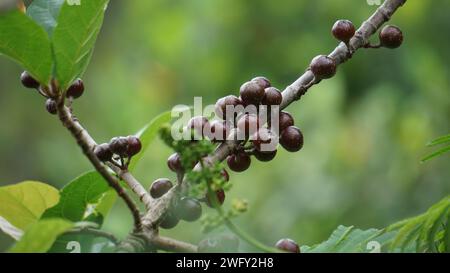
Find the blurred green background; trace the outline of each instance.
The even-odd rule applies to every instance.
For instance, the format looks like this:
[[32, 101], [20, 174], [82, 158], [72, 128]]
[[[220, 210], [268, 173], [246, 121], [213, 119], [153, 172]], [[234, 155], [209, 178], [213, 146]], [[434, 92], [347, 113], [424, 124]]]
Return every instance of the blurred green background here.
[[[286, 109], [294, 115], [305, 136], [305, 146], [301, 152], [293, 154], [280, 150], [275, 161], [268, 163], [253, 161], [250, 170], [242, 174], [230, 173], [234, 186], [227, 196], [227, 206], [233, 198], [246, 198], [251, 206], [249, 212], [237, 219], [237, 224], [267, 244], [272, 245], [281, 237], [290, 237], [302, 244], [311, 244], [325, 240], [338, 224], [356, 226], [360, 228], [383, 227], [393, 222], [422, 212], [450, 192], [450, 171], [448, 154], [422, 165], [419, 159], [432, 151], [424, 146], [428, 141], [450, 131], [450, 64], [450, 24], [448, 20], [449, 1], [442, 1], [436, 6], [433, 1], [409, 1], [394, 17], [392, 23], [401, 26], [405, 36], [405, 44], [398, 50], [361, 50], [346, 64], [340, 67], [336, 77], [312, 88], [304, 98]], [[221, 96], [238, 93], [239, 85], [255, 76], [264, 75], [271, 79], [273, 85], [282, 89], [292, 82], [304, 71], [312, 57], [331, 51], [337, 43], [329, 32], [336, 19], [346, 18], [358, 25], [376, 10], [364, 1], [244, 0], [153, 0], [113, 1], [110, 5], [92, 62], [84, 77], [87, 92], [75, 105], [76, 114], [99, 143], [114, 136], [134, 133], [158, 114], [177, 104], [193, 104], [193, 96], [202, 96], [204, 104], [214, 103]], [[0, 63], [0, 186], [27, 180], [43, 181], [60, 188], [75, 177], [91, 168], [72, 138], [54, 117], [47, 114], [42, 98], [22, 87], [19, 80], [20, 68], [14, 63], [2, 57]], [[153, 143], [136, 170], [136, 176], [147, 186], [158, 177], [175, 177], [166, 167], [166, 159], [172, 152], [158, 140]], [[119, 201], [107, 219], [104, 228], [124, 237], [131, 228], [132, 220], [123, 204]], [[202, 237], [199, 223], [181, 223], [175, 229], [161, 232], [196, 244]], [[1, 233], [0, 251], [5, 250], [13, 241]]]

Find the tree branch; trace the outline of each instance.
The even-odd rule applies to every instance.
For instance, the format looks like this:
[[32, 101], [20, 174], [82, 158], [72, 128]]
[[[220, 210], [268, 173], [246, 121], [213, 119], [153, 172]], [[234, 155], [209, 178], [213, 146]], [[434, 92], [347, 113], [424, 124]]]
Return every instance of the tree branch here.
[[[337, 65], [342, 64], [349, 60], [356, 51], [366, 45], [371, 35], [377, 32], [380, 27], [389, 20], [396, 10], [402, 6], [407, 0], [386, 0], [376, 11], [370, 18], [363, 23], [349, 43], [349, 49], [344, 43], [340, 43], [328, 56], [334, 59]], [[298, 100], [314, 85], [318, 83], [314, 81], [314, 76], [312, 72], [308, 70], [296, 80], [296, 81], [284, 89], [282, 93], [283, 98], [280, 106], [280, 110], [284, 109], [294, 102]], [[174, 187], [165, 197], [153, 201], [152, 208], [154, 209], [148, 211], [144, 218], [144, 225], [154, 225], [160, 221], [169, 207], [176, 190]], [[209, 164], [222, 161], [236, 149], [241, 142], [240, 141], [230, 140], [220, 144], [213, 153], [203, 160]], [[195, 169], [201, 168], [200, 164], [196, 164]], [[237, 139], [236, 136], [232, 136], [228, 139]]]
[[86, 156], [90, 161], [94, 167], [117, 193], [125, 202], [132, 213], [134, 221], [134, 228], [135, 232], [140, 232], [142, 229], [142, 223], [139, 209], [133, 200], [120, 185], [119, 181], [111, 174], [93, 152], [95, 146], [95, 142], [83, 127], [76, 121], [74, 119], [69, 108], [64, 105], [64, 98], [60, 96], [57, 103], [58, 116], [63, 125], [69, 130]]
[[[167, 209], [173, 196], [177, 194], [178, 187], [174, 187], [169, 193], [164, 196], [163, 200], [167, 199], [168, 201], [161, 202], [152, 198], [148, 192], [142, 185], [128, 170], [124, 170], [110, 162], [106, 164], [120, 179], [124, 180], [146, 207], [147, 211], [150, 211], [146, 215], [158, 216], [156, 222], [144, 217], [142, 219], [138, 208], [131, 198], [120, 185], [118, 180], [114, 177], [98, 159], [93, 152], [96, 142], [77, 120], [74, 119], [69, 108], [64, 105], [64, 101], [61, 98], [58, 104], [58, 115], [64, 126], [70, 131], [77, 141], [78, 144], [99, 173], [103, 176], [110, 186], [115, 189], [118, 194], [125, 202], [132, 213], [134, 220], [134, 233], [139, 234], [142, 239], [153, 247], [159, 249], [168, 251], [191, 252], [196, 252], [196, 246], [180, 241], [157, 236], [157, 225]], [[143, 240], [137, 240], [135, 236], [131, 236], [119, 244], [118, 251], [132, 251], [143, 250], [146, 248], [142, 244]], [[94, 234], [96, 231], [98, 236], [107, 237], [107, 234], [100, 231], [89, 229], [75, 230], [70, 232], [84, 232]], [[117, 238], [109, 236], [109, 239], [114, 240], [117, 244]]]
[[[135, 232], [139, 233], [143, 231], [144, 236], [151, 246], [168, 251], [185, 252], [197, 252], [196, 246], [183, 242], [164, 237], [158, 236], [158, 225], [170, 207], [173, 200], [179, 193], [180, 185], [175, 186], [166, 194], [162, 197], [157, 199], [153, 199], [146, 190], [127, 170], [123, 170], [119, 167], [111, 163], [107, 163], [108, 167], [117, 174], [119, 178], [126, 182], [130, 187], [134, 193], [136, 193], [147, 208], [147, 212], [141, 219], [139, 211], [136, 205], [120, 185], [118, 180], [114, 177], [98, 159], [93, 152], [96, 143], [79, 122], [73, 119], [69, 109], [64, 106], [64, 100], [59, 98], [58, 105], [58, 114], [60, 119], [66, 128], [70, 131], [77, 141], [78, 144], [99, 173], [106, 179], [110, 186], [114, 188], [118, 194], [125, 202], [133, 214], [135, 225]], [[365, 46], [370, 38], [384, 23], [388, 21], [398, 8], [404, 4], [407, 0], [386, 0], [369, 19], [364, 22], [350, 41], [348, 47], [343, 43], [339, 44], [329, 55], [339, 65], [346, 62], [359, 49]], [[308, 70], [296, 80], [282, 92], [283, 99], [279, 109], [284, 109], [295, 101], [300, 99], [312, 86], [318, 83], [314, 81], [314, 75]], [[204, 163], [211, 164], [217, 162], [222, 161], [238, 147], [241, 141], [226, 141], [219, 145], [213, 153], [204, 159]], [[126, 244], [125, 240], [125, 245], [133, 249], [135, 244]], [[199, 164], [194, 169], [202, 168]]]
[[[349, 41], [350, 51], [344, 43], [340, 43], [328, 56], [334, 59], [337, 65], [343, 64], [351, 58], [351, 57], [358, 49], [363, 48], [369, 39], [382, 25], [388, 21], [398, 8], [402, 6], [407, 0], [386, 0], [368, 20], [366, 20], [356, 32], [355, 36]], [[282, 91], [283, 100], [280, 106], [280, 110], [287, 108], [292, 103], [297, 100], [309, 90], [309, 88], [318, 83], [309, 84], [315, 79], [313, 74], [309, 69], [303, 74], [297, 80]], [[222, 161], [239, 145], [240, 141], [227, 141], [218, 146], [214, 153], [208, 157], [208, 161], [213, 162]]]
[[157, 248], [163, 250], [172, 252], [176, 252], [189, 253], [197, 252], [197, 246], [184, 242], [172, 239], [167, 237], [157, 236], [152, 239], [152, 241], [153, 245]]

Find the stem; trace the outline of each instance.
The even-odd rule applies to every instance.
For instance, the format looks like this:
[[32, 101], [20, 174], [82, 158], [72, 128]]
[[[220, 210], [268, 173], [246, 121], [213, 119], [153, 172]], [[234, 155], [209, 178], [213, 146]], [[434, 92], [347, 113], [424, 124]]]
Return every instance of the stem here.
[[234, 224], [229, 218], [225, 218], [225, 223], [226, 225], [230, 230], [241, 238], [248, 243], [261, 250], [268, 253], [282, 253], [282, 251], [281, 251], [276, 248], [271, 247], [264, 244], [260, 242], [249, 234]]
[[161, 236], [157, 236], [152, 239], [152, 241], [153, 245], [159, 249], [172, 252], [193, 253], [197, 252], [197, 246], [170, 238]]
[[125, 202], [132, 214], [134, 221], [134, 231], [139, 233], [142, 229], [142, 223], [140, 217], [140, 212], [137, 206], [131, 198], [120, 185], [119, 181], [113, 176], [109, 172], [93, 152], [92, 142], [88, 140], [92, 139], [86, 132], [84, 128], [79, 125], [79, 123], [73, 120], [71, 112], [64, 104], [64, 98], [59, 97], [57, 102], [58, 116], [63, 125], [69, 130], [86, 156], [90, 161], [94, 167], [117, 193]]
[[258, 249], [262, 250], [263, 252], [274, 253], [281, 253], [278, 249], [267, 246], [251, 236], [251, 235], [247, 233], [234, 224], [228, 216], [226, 216], [222, 208], [219, 203], [219, 202], [215, 193], [212, 189], [209, 182], [207, 180], [206, 182], [208, 194], [210, 201], [212, 198], [212, 203], [213, 207], [217, 210], [218, 214], [223, 218], [226, 225], [230, 230], [242, 239], [251, 245], [252, 245]]
[[[52, 80], [52, 87], [49, 91], [50, 97], [58, 98], [58, 116], [65, 127], [70, 131], [85, 154], [97, 170], [125, 202], [132, 213], [135, 225], [135, 233], [143, 230], [145, 236], [149, 242], [163, 249], [164, 247], [177, 251], [185, 247], [193, 249], [196, 247], [185, 243], [157, 236], [157, 225], [169, 208], [174, 197], [178, 195], [179, 185], [175, 186], [164, 196], [158, 199], [152, 199], [148, 192], [142, 186], [128, 171], [124, 171], [110, 163], [109, 167], [118, 174], [140, 198], [142, 202], [146, 205], [147, 211], [141, 222], [140, 213], [136, 205], [120, 185], [118, 180], [114, 177], [98, 159], [92, 151], [96, 144], [87, 132], [72, 115], [64, 103], [64, 98], [59, 95], [56, 82]], [[339, 65], [346, 62], [356, 51], [366, 45], [370, 36], [374, 34], [407, 0], [386, 0], [369, 19], [365, 21], [348, 44], [341, 43], [328, 55]], [[306, 93], [307, 89], [318, 82], [314, 82], [314, 75], [308, 70], [282, 92], [283, 99], [280, 107], [281, 111]], [[220, 144], [213, 153], [204, 159], [208, 164], [222, 161], [240, 145], [240, 141], [231, 139]], [[229, 219], [225, 218], [225, 222], [229, 228], [244, 240], [256, 247], [267, 252], [279, 251], [263, 245], [232, 223]], [[221, 209], [216, 207], [221, 215], [225, 215]], [[202, 168], [197, 164], [196, 169]], [[211, 195], [216, 199], [215, 193]]]
[[380, 43], [378, 44], [372, 45], [374, 44], [366, 43], [368, 44], [364, 45], [364, 48], [373, 49], [377, 49], [381, 48], [381, 44]]

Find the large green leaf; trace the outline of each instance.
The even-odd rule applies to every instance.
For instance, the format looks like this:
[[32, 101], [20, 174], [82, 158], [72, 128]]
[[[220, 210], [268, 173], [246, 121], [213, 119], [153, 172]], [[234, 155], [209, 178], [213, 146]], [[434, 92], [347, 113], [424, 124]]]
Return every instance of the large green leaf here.
[[[356, 229], [352, 226], [351, 227], [339, 226], [331, 235], [328, 240], [320, 244], [310, 247], [303, 247], [302, 250], [304, 252], [317, 253], [328, 253], [332, 252], [343, 253], [354, 253], [367, 252], [368, 250], [367, 245], [370, 241], [375, 240], [376, 236], [380, 235], [382, 231], [375, 229], [364, 230]], [[375, 241], [380, 243], [380, 247], [382, 242]]]
[[[39, 182], [28, 181], [9, 186], [0, 187], [0, 217], [4, 219], [0, 223], [0, 229], [14, 238], [17, 238], [17, 232], [25, 229], [32, 224], [36, 222], [47, 209], [57, 204], [59, 199], [59, 194], [58, 190], [49, 185]], [[14, 230], [15, 228], [19, 230]]]
[[51, 247], [57, 238], [62, 234], [73, 227], [73, 223], [65, 220], [59, 219], [46, 219], [38, 222], [29, 227], [26, 231], [22, 237], [9, 251], [15, 253], [44, 253], [48, 251]]
[[43, 85], [48, 85], [52, 72], [52, 57], [50, 41], [47, 34], [44, 29], [35, 22], [29, 17], [17, 10], [0, 14], [0, 54], [3, 54], [11, 58], [20, 64]]
[[[399, 226], [397, 233], [390, 246], [390, 250], [393, 251], [397, 249], [403, 251], [409, 246], [411, 242], [416, 240], [418, 238], [421, 227], [423, 222], [426, 218], [425, 215], [419, 215], [419, 216], [412, 218], [405, 222], [403, 224], [400, 228]], [[391, 231], [394, 229], [388, 226], [388, 230]]]
[[442, 227], [445, 222], [450, 206], [450, 197], [447, 197], [442, 200], [436, 204], [431, 207], [424, 215], [425, 219], [423, 220], [422, 227], [419, 239], [420, 239], [417, 245], [418, 249], [417, 248], [418, 252], [429, 251], [433, 252], [437, 252], [436, 241], [436, 235]]
[[31, 18], [45, 29], [51, 37], [53, 30], [57, 24], [57, 20], [61, 7], [65, 0], [34, 0], [27, 9], [27, 13]]
[[103, 21], [105, 8], [110, 0], [98, 0], [94, 1], [83, 1], [81, 5], [69, 5], [66, 1], [62, 7], [58, 19], [58, 23], [53, 32], [53, 46], [56, 65], [56, 75], [61, 88], [65, 90], [75, 79], [83, 74], [88, 64], [93, 51], [94, 46]]
[[104, 218], [112, 206], [116, 197], [115, 192], [112, 192], [111, 189], [107, 183], [99, 173], [95, 171], [91, 171], [80, 176], [65, 186], [60, 193], [61, 197], [59, 202], [56, 206], [49, 209], [44, 213], [43, 218], [60, 218], [69, 220], [75, 222], [86, 220], [91, 220], [95, 221], [98, 217]]
[[129, 169], [132, 170], [135, 168], [140, 159], [143, 155], [152, 141], [158, 136], [158, 132], [162, 125], [168, 123], [172, 120], [171, 114], [170, 110], [157, 116], [136, 134], [140, 139], [142, 144], [142, 149], [140, 153], [133, 157], [133, 159], [130, 164]]
[[397, 232], [390, 245], [390, 251], [413, 252], [438, 252], [438, 247], [441, 243], [445, 243], [445, 239], [437, 235], [444, 230], [444, 223], [450, 212], [450, 196], [447, 196], [424, 213], [418, 216], [401, 221], [392, 225], [387, 228], [388, 231], [395, 231]]

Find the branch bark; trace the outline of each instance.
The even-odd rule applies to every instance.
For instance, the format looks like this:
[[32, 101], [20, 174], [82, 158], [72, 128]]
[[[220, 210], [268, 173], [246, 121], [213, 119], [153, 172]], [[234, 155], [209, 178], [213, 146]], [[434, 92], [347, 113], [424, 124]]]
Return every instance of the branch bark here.
[[[386, 0], [376, 11], [371, 17], [364, 22], [356, 32], [354, 37], [349, 41], [349, 49], [344, 43], [340, 43], [328, 56], [334, 59], [338, 66], [348, 61], [357, 50], [365, 46], [372, 35], [376, 33], [381, 26], [388, 21], [391, 17], [407, 0]], [[308, 70], [295, 81], [282, 92], [283, 99], [279, 109], [284, 109], [294, 102], [298, 100], [314, 85], [319, 82], [314, 82], [314, 76], [312, 72]], [[213, 163], [222, 161], [235, 150], [239, 146], [240, 141], [225, 141], [217, 147], [215, 151], [204, 160], [204, 162]], [[171, 198], [162, 198], [153, 202], [152, 207], [158, 207], [159, 209], [149, 210], [144, 217], [146, 224], [154, 224], [158, 222], [165, 212], [164, 208], [168, 208], [171, 201]], [[199, 164], [194, 168], [198, 169], [202, 167]], [[229, 139], [236, 139], [235, 136]], [[175, 194], [170, 194], [171, 197]]]
[[119, 181], [111, 174], [93, 152], [95, 146], [95, 142], [85, 129], [74, 119], [70, 109], [65, 106], [63, 97], [59, 97], [57, 102], [58, 116], [63, 125], [69, 130], [86, 156], [94, 167], [117, 193], [125, 202], [132, 214], [134, 221], [134, 231], [139, 233], [142, 229], [142, 223], [139, 209], [133, 200], [120, 185]]
[[[118, 251], [143, 251], [148, 248], [155, 248], [169, 251], [192, 252], [196, 252], [196, 246], [180, 241], [158, 236], [158, 227], [159, 221], [164, 215], [170, 205], [170, 200], [178, 193], [178, 187], [175, 187], [161, 199], [153, 199], [148, 192], [136, 178], [127, 170], [123, 170], [110, 162], [103, 165], [94, 154], [93, 150], [97, 144], [88, 132], [72, 114], [70, 109], [64, 105], [64, 100], [59, 97], [58, 106], [58, 116], [62, 123], [72, 134], [84, 153], [88, 158], [96, 169], [125, 202], [132, 213], [134, 221], [134, 232], [137, 236], [131, 235], [124, 241], [119, 244]], [[133, 200], [120, 185], [118, 180], [114, 176], [106, 167], [107, 165], [119, 178], [126, 182], [131, 189], [139, 198], [146, 207], [147, 214], [141, 218], [140, 212]], [[145, 218], [149, 215], [156, 216], [157, 221], [151, 221], [155, 218]], [[143, 238], [148, 246], [143, 245]], [[136, 239], [137, 237], [142, 238], [141, 240]], [[100, 230], [99, 235], [103, 234]]]
[[[135, 233], [142, 234], [153, 247], [169, 251], [186, 252], [197, 252], [196, 246], [183, 242], [164, 237], [158, 236], [158, 225], [171, 205], [173, 198], [177, 196], [180, 189], [180, 185], [175, 186], [165, 195], [158, 199], [153, 199], [139, 181], [132, 176], [128, 171], [123, 170], [111, 163], [106, 165], [117, 174], [119, 178], [126, 182], [137, 195], [146, 207], [147, 211], [141, 219], [139, 210], [134, 202], [120, 185], [118, 181], [97, 158], [93, 152], [96, 143], [79, 122], [74, 120], [69, 109], [64, 106], [64, 100], [58, 101], [58, 114], [60, 119], [66, 128], [68, 128], [77, 141], [78, 144], [99, 173], [106, 179], [110, 186], [114, 188], [118, 194], [126, 203], [133, 215], [135, 226]], [[344, 43], [340, 43], [329, 55], [339, 65], [348, 61], [355, 52], [366, 45], [369, 39], [384, 23], [388, 21], [398, 8], [402, 6], [407, 0], [386, 0], [369, 19], [364, 22], [350, 41], [348, 48]], [[284, 109], [294, 102], [298, 100], [314, 85], [319, 82], [314, 82], [314, 75], [308, 70], [295, 81], [282, 92], [283, 99], [279, 109]], [[226, 141], [218, 146], [214, 152], [203, 160], [210, 164], [217, 162], [222, 161], [240, 145], [240, 141]], [[140, 248], [133, 244], [125, 243], [127, 249]], [[202, 167], [198, 165], [194, 168], [198, 169]]]

